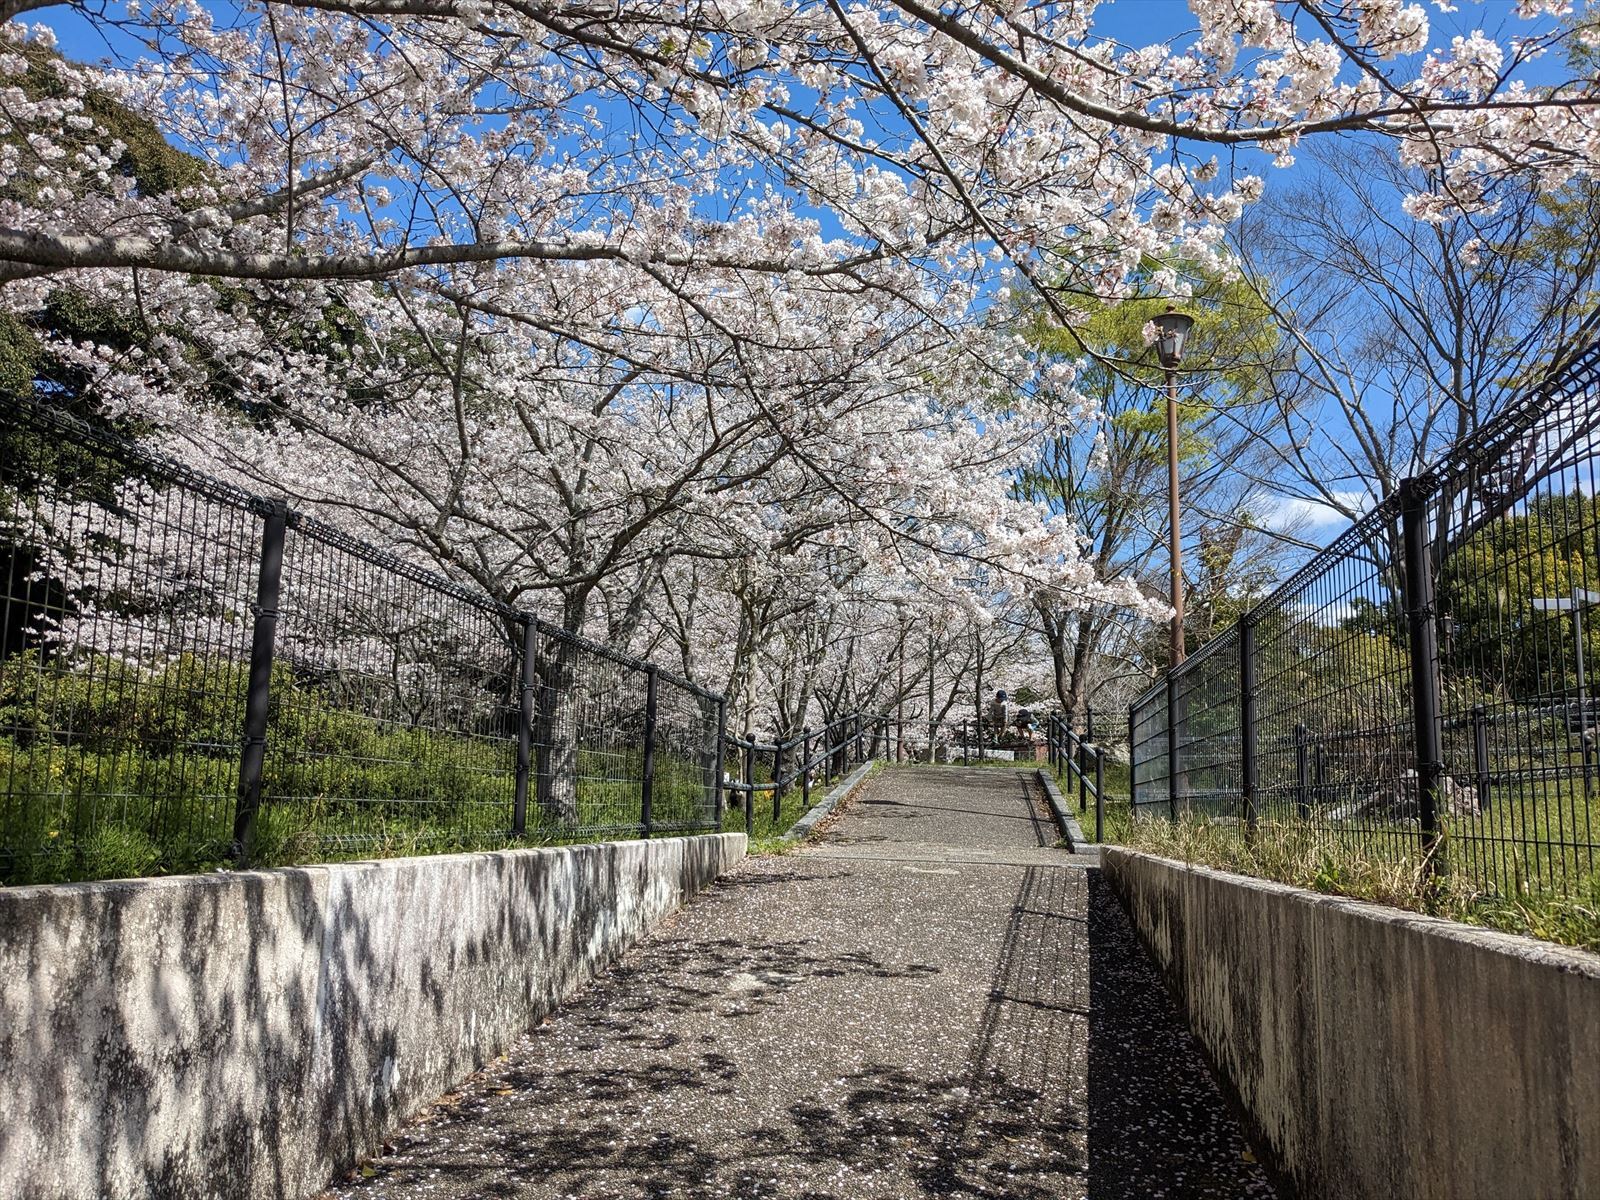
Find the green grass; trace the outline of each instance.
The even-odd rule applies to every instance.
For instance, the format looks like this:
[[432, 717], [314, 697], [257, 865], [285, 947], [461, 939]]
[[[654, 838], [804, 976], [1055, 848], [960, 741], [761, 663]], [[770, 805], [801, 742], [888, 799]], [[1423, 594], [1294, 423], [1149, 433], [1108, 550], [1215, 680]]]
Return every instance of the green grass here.
[[[1130, 823], [1128, 796], [1129, 767], [1127, 763], [1114, 761], [1108, 756], [1105, 764], [1104, 779], [1106, 797], [1104, 809], [1104, 841], [1115, 843], [1126, 833]], [[1080, 809], [1079, 788], [1075, 776], [1064, 764], [1055, 773], [1055, 778], [1069, 813], [1077, 819], [1086, 836], [1092, 839], [1095, 835], [1095, 806], [1092, 790], [1084, 790], [1085, 805]], [[1035, 764], [1047, 773], [1051, 772], [1051, 765], [1047, 762]], [[1088, 777], [1093, 780], [1092, 766]]]
[[[0, 884], [46, 883], [202, 871], [236, 864], [232, 844], [238, 785], [243, 669], [180, 658], [153, 671], [97, 657], [68, 669], [27, 653], [0, 663]], [[514, 840], [510, 832], [515, 784], [515, 745], [504, 731], [476, 736], [376, 720], [280, 668], [275, 668], [260, 808], [247, 862], [261, 866], [501, 848], [637, 835], [642, 752], [577, 750], [574, 824], [543, 814], [530, 795], [526, 836]], [[658, 752], [652, 817], [661, 834], [706, 824], [708, 797], [696, 763]]]
[[[1600, 833], [1600, 789], [1589, 799], [1582, 795], [1581, 770], [1570, 770], [1565, 779], [1539, 781], [1517, 773], [1518, 762], [1499, 757], [1496, 782], [1488, 808], [1479, 815], [1448, 814], [1442, 818], [1441, 873], [1426, 872], [1416, 821], [1364, 822], [1360, 828], [1331, 828], [1294, 820], [1262, 820], [1251, 839], [1238, 822], [1194, 814], [1173, 821], [1147, 811], [1134, 821], [1128, 799], [1128, 764], [1106, 762], [1105, 842], [1327, 893], [1386, 904], [1592, 950], [1600, 950], [1600, 858], [1585, 845]], [[1062, 791], [1076, 813], [1076, 788], [1061, 780]], [[1093, 820], [1093, 805], [1082, 818]]]

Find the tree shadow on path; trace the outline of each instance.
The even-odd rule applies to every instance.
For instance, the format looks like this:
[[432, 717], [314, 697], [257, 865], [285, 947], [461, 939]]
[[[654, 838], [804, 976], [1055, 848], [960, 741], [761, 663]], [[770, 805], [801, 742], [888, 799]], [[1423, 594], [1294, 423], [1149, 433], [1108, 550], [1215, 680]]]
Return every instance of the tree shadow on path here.
[[394, 1137], [394, 1150], [342, 1194], [367, 1197], [430, 1196], [839, 1200], [916, 1200], [923, 1197], [1035, 1200], [1087, 1195], [1095, 1200], [1273, 1195], [1153, 966], [1099, 872], [1047, 866], [984, 876], [1005, 924], [972, 958], [953, 946], [918, 961], [938, 941], [911, 942], [829, 925], [817, 912], [862, 914], [883, 885], [866, 876], [794, 864], [727, 881], [685, 925], [661, 933], [429, 1116]]

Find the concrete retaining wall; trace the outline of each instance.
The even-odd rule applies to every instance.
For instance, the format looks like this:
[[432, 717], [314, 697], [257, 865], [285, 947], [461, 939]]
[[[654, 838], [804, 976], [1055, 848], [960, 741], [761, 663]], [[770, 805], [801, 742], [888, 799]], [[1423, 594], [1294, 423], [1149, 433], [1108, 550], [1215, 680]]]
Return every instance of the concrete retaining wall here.
[[484, 1064], [667, 914], [743, 856], [743, 834], [383, 861], [297, 869], [0, 890], [0, 1197], [296, 1197], [312, 1194], [377, 1146], [386, 1130]]
[[1185, 1002], [1192, 1028], [1247, 1110], [1257, 1139], [1306, 1198], [1438, 1198], [1498, 1200], [1600, 1196], [1600, 956], [1107, 847], [1102, 864], [1149, 949]]

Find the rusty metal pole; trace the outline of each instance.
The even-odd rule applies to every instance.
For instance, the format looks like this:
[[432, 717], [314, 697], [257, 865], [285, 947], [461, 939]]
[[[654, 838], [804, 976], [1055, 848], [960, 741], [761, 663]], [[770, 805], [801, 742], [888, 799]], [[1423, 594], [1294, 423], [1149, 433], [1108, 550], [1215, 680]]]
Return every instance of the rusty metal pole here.
[[1185, 660], [1183, 580], [1181, 548], [1180, 497], [1178, 466], [1178, 421], [1176, 373], [1170, 366], [1166, 371], [1166, 408], [1168, 439], [1169, 497], [1171, 588], [1173, 612], [1171, 631], [1171, 666], [1175, 667]]

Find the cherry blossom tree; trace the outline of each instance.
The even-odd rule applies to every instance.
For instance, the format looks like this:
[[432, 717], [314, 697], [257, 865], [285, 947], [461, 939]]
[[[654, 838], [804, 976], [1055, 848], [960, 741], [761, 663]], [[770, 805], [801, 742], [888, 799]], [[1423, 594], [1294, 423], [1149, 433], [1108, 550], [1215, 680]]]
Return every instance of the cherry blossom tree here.
[[[992, 252], [1024, 275], [1111, 298], [1141, 253], [1215, 254], [1223, 228], [1263, 186], [1253, 174], [1224, 179], [1209, 149], [1261, 148], [1286, 160], [1303, 137], [1364, 130], [1392, 140], [1406, 163], [1436, 169], [1441, 186], [1408, 202], [1415, 216], [1434, 220], [1479, 203], [1489, 179], [1532, 171], [1549, 187], [1588, 169], [1596, 156], [1596, 95], [1590, 82], [1530, 88], [1522, 67], [1572, 38], [1567, 0], [1521, 0], [1526, 27], [1499, 42], [1477, 32], [1432, 49], [1427, 11], [1404, 0], [1194, 0], [1194, 36], [1133, 48], [1095, 33], [1096, 0], [1021, 7], [984, 2], [951, 12], [919, 0], [847, 5], [839, 0], [726, 0], [689, 6], [554, 4], [524, 0], [273, 0], [219, 15], [192, 0], [70, 6], [129, 60], [100, 69], [53, 59], [50, 95], [7, 94], [8, 148], [0, 169], [14, 186], [0, 215], [0, 255], [12, 280], [70, 271], [135, 268], [240, 279], [371, 278], [403, 270], [439, 289], [463, 290], [463, 276], [443, 265], [579, 262], [628, 263], [640, 276], [728, 266], [847, 282], [871, 277], [887, 259], [960, 272]], [[118, 149], [93, 116], [98, 93], [136, 109], [207, 164], [194, 178], [150, 195], [117, 176]], [[22, 70], [21, 40], [50, 34], [20, 21], [44, 0], [7, 0], [8, 71]], [[504, 299], [493, 270], [483, 272], [469, 298], [490, 306]], [[1078, 234], [1071, 256], [1059, 253], [1064, 229]], [[819, 208], [840, 233], [824, 235]]]
[[[1011, 487], [1038, 447], [1094, 418], [1066, 356], [1045, 373], [1014, 336], [980, 318], [1004, 287], [1023, 290], [1068, 332], [1097, 305], [1129, 298], [1151, 259], [1226, 273], [1226, 229], [1266, 188], [1255, 161], [1287, 163], [1301, 139], [1355, 131], [1383, 141], [1432, 183], [1405, 199], [1414, 220], [1440, 223], [1487, 206], [1507, 175], [1552, 188], [1591, 172], [1600, 124], [1592, 80], [1532, 87], [1526, 66], [1576, 37], [1563, 2], [1524, 0], [1514, 32], [1435, 45], [1426, 10], [1403, 0], [1195, 0], [1193, 33], [1140, 48], [1102, 36], [1093, 0], [1023, 7], [984, 2], [951, 11], [914, 0], [724, 0], [681, 6], [494, 0], [275, 0], [214, 11], [192, 0], [70, 5], [115, 53], [103, 66], [59, 56], [32, 0], [0, 0], [0, 315], [30, 321], [64, 292], [137, 318], [137, 339], [53, 335], [52, 351], [107, 413], [132, 419], [195, 466], [292, 497], [328, 520], [616, 644], [676, 644], [695, 678], [733, 689], [792, 725], [830, 696], [882, 694], [834, 630], [904, 630], [883, 606], [891, 594], [975, 621], [1048, 590], [1056, 606], [1141, 602], [1126, 583], [1096, 577], [1072, 524]], [[129, 114], [181, 156], [161, 171], [131, 171]], [[794, 666], [781, 694], [760, 695], [763, 653]], [[988, 594], [975, 608], [962, 582], [977, 576]], [[883, 639], [856, 648], [881, 666]]]

